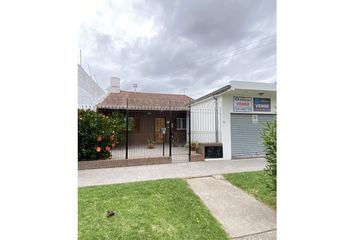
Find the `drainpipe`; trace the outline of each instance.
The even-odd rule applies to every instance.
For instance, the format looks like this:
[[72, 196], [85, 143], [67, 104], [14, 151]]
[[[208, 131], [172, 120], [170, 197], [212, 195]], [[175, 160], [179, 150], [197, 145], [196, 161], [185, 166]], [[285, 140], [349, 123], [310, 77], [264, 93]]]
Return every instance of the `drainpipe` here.
[[212, 97], [215, 101], [215, 142], [219, 143], [218, 142], [218, 104], [217, 99], [213, 93]]

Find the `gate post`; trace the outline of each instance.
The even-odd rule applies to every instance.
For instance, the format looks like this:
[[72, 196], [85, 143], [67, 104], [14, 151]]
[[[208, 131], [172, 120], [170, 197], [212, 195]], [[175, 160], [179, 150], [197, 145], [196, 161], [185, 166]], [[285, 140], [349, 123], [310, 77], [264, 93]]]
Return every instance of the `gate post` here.
[[188, 153], [189, 159], [189, 163], [191, 160], [191, 103], [189, 100], [189, 105], [187, 113], [188, 121], [188, 134], [189, 150], [189, 155]]
[[169, 106], [170, 110], [168, 111], [170, 111], [169, 116], [169, 155], [171, 158], [172, 154], [172, 128], [171, 130], [172, 126], [172, 113], [171, 104], [171, 100], [169, 100]]
[[128, 119], [129, 114], [128, 105], [128, 98], [127, 100], [126, 115], [126, 119], [125, 134], [126, 140], [125, 142], [126, 146], [126, 150], [125, 159], [128, 159], [128, 125], [129, 117]]

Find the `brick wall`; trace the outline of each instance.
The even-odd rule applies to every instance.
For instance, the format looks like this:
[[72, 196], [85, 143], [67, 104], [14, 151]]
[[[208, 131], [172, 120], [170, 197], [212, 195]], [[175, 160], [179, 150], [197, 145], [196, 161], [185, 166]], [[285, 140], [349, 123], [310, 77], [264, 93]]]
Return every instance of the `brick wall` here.
[[205, 161], [204, 156], [200, 154], [192, 154], [191, 157], [191, 162], [201, 161]]
[[78, 168], [79, 170], [92, 169], [107, 168], [122, 167], [132, 166], [145, 165], [160, 164], [164, 164], [171, 163], [171, 158], [169, 157], [157, 157], [155, 158], [143, 158], [123, 160], [105, 160], [85, 161], [79, 161], [78, 164]]

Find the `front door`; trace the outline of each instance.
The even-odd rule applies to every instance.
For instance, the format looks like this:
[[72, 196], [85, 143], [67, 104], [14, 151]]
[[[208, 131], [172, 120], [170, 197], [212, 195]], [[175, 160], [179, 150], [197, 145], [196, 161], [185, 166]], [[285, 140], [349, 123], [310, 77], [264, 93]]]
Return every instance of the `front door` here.
[[165, 118], [155, 118], [155, 141], [158, 145], [158, 143], [162, 143], [163, 141], [163, 135], [161, 131], [161, 128], [165, 128]]

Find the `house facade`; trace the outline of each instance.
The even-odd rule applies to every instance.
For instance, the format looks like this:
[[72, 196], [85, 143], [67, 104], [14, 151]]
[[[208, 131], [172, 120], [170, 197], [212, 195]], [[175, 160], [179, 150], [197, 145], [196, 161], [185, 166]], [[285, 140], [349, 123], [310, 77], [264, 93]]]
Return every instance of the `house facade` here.
[[[191, 134], [192, 141], [211, 143], [221, 143], [223, 154], [221, 159], [232, 159], [239, 158], [263, 156], [264, 152], [261, 135], [262, 130], [266, 122], [273, 121], [276, 117], [276, 83], [270, 83], [249, 82], [241, 81], [230, 81], [228, 85], [201, 97], [192, 102], [191, 107]], [[194, 134], [202, 131], [211, 133], [207, 137]], [[207, 111], [201, 109], [214, 109], [214, 115]], [[203, 119], [204, 123], [200, 124]]]
[[186, 95], [153, 93], [124, 91], [120, 89], [120, 79], [118, 78], [112, 77], [110, 91], [104, 95], [97, 105], [97, 111], [107, 114], [114, 112], [120, 113], [125, 117], [128, 113], [129, 120], [132, 124], [132, 129], [129, 135], [129, 145], [146, 145], [150, 140], [157, 144], [169, 143], [171, 132], [171, 141], [177, 145], [184, 146], [187, 140], [187, 113], [188, 105], [192, 99]]

